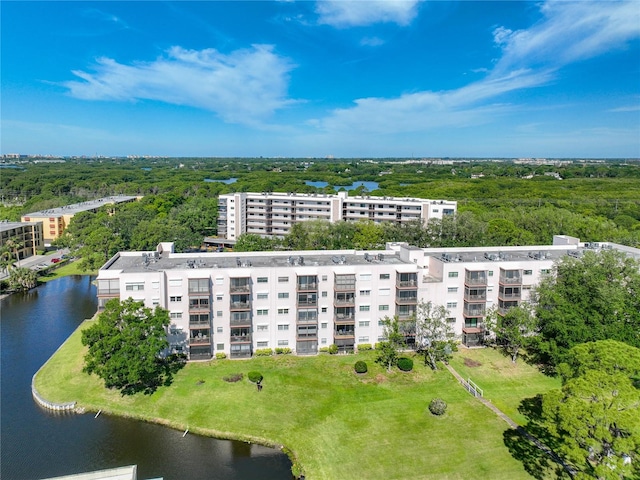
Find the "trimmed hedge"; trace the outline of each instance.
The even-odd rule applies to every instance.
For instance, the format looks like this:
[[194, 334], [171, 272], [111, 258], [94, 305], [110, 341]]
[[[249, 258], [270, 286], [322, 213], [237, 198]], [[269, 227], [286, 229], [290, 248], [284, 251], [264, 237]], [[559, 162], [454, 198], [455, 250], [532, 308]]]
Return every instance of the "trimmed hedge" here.
[[323, 347], [322, 346], [319, 350], [320, 353], [328, 353], [329, 351], [329, 347], [327, 346]]
[[447, 405], [445, 401], [439, 398], [436, 398], [432, 399], [428, 407], [431, 413], [435, 415], [443, 415], [447, 409]]
[[256, 371], [249, 371], [247, 375], [250, 382], [254, 383], [258, 383], [262, 381], [263, 380], [263, 376], [260, 372]]
[[275, 350], [276, 355], [278, 355], [291, 354], [292, 352], [291, 348], [287, 347], [277, 347]]
[[328, 352], [333, 355], [333, 354], [337, 354], [339, 349], [337, 345], [333, 344], [328, 347]]
[[367, 372], [368, 368], [366, 362], [360, 360], [356, 362], [355, 363], [354, 368], [356, 373], [362, 374]]
[[222, 352], [218, 352], [215, 354], [215, 358], [218, 359], [223, 359], [227, 358], [227, 357], [226, 353]]
[[256, 349], [254, 353], [255, 356], [270, 356], [274, 354], [273, 349], [269, 348], [266, 348], [262, 349]]
[[398, 368], [402, 371], [408, 372], [412, 370], [413, 368], [413, 364], [414, 364], [413, 360], [407, 357], [399, 357], [397, 363]]
[[358, 351], [365, 351], [372, 350], [372, 345], [369, 343], [362, 343], [364, 344], [359, 344], [357, 347]]

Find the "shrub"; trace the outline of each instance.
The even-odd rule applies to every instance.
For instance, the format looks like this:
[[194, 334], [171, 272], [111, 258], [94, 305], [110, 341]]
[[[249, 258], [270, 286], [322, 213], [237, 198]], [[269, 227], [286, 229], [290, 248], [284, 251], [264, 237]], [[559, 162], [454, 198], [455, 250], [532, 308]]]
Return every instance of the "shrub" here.
[[222, 352], [218, 352], [215, 354], [215, 358], [218, 359], [225, 359], [227, 357], [226, 353]]
[[329, 351], [329, 347], [327, 346], [323, 347], [322, 346], [319, 350], [319, 352], [324, 353], [328, 353]]
[[243, 379], [243, 374], [241, 373], [232, 373], [234, 374], [230, 374], [223, 377], [223, 380], [230, 383], [234, 383], [239, 381]]
[[377, 342], [376, 344], [375, 342], [374, 348], [375, 350], [379, 350], [381, 343], [382, 342]]
[[439, 398], [433, 398], [429, 404], [429, 409], [432, 414], [437, 415], [442, 415], [446, 412], [447, 405], [445, 401]]
[[356, 372], [357, 373], [362, 374], [367, 372], [368, 368], [366, 362], [365, 362], [361, 360], [355, 362], [354, 368]]
[[273, 355], [274, 351], [270, 348], [265, 348], [263, 349], [257, 349], [254, 353], [255, 356], [269, 356]]
[[290, 354], [292, 353], [291, 348], [287, 347], [278, 347], [275, 349], [275, 353], [278, 355]]
[[254, 383], [258, 383], [262, 381], [263, 377], [263, 376], [260, 372], [256, 371], [249, 371], [247, 375], [250, 382]]
[[399, 357], [397, 363], [398, 368], [402, 371], [408, 372], [412, 370], [413, 368], [413, 360], [407, 357]]
[[362, 343], [364, 344], [359, 344], [358, 347], [357, 345], [358, 351], [365, 351], [372, 350], [372, 345], [368, 343]]
[[328, 347], [328, 352], [333, 355], [338, 353], [338, 346], [334, 344], [333, 344]]

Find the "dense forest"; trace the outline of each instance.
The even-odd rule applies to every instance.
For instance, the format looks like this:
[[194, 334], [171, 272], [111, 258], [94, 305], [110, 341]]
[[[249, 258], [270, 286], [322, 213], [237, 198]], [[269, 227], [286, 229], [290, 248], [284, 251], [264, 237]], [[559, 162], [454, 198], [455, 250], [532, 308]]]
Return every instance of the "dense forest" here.
[[[103, 213], [77, 215], [62, 243], [84, 248], [82, 253], [92, 268], [119, 249], [152, 249], [158, 241], [174, 241], [180, 251], [199, 245], [203, 236], [216, 235], [217, 195], [236, 191], [269, 191], [334, 193], [339, 186], [361, 181], [374, 182], [370, 192], [363, 185], [348, 191], [350, 195], [402, 196], [457, 200], [458, 216], [426, 225], [323, 224], [316, 222], [300, 225], [285, 239], [267, 240], [250, 235], [240, 239], [238, 250], [273, 248], [295, 249], [324, 248], [374, 248], [388, 241], [407, 241], [420, 246], [463, 246], [545, 244], [551, 242], [553, 234], [575, 235], [585, 241], [613, 241], [633, 246], [640, 246], [640, 161], [566, 161], [553, 164], [524, 164], [511, 161], [457, 161], [447, 164], [357, 159], [194, 159], [155, 158], [151, 159], [66, 159], [64, 163], [19, 163], [11, 168], [2, 168], [0, 178], [0, 219], [19, 220], [20, 214], [115, 194], [144, 194], [142, 202], [119, 206], [114, 217]], [[322, 187], [312, 186], [309, 182], [324, 182]]]

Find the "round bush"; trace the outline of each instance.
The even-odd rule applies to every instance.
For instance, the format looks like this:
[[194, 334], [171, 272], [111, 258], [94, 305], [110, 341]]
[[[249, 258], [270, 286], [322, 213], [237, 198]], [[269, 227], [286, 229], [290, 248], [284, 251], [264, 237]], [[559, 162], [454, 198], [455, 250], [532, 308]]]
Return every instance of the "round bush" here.
[[263, 376], [260, 372], [254, 371], [250, 371], [247, 376], [248, 376], [249, 381], [253, 383], [258, 383], [262, 381], [263, 377]]
[[445, 401], [439, 398], [436, 398], [432, 399], [428, 407], [431, 413], [435, 415], [442, 415], [446, 412], [447, 405]]
[[357, 373], [362, 374], [367, 372], [368, 368], [366, 362], [360, 360], [355, 363], [354, 368], [356, 372]]
[[338, 353], [338, 346], [334, 344], [333, 344], [328, 347], [328, 352], [333, 355]]
[[407, 357], [400, 357], [398, 360], [397, 365], [400, 370], [403, 371], [407, 372], [412, 370], [413, 368], [413, 360]]

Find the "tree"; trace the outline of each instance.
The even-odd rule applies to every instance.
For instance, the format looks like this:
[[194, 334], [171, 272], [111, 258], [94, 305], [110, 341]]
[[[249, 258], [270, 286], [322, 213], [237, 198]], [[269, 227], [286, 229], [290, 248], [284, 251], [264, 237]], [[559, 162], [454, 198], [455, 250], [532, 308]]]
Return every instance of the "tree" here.
[[418, 353], [423, 356], [425, 366], [430, 365], [433, 370], [437, 370], [437, 361], [447, 361], [451, 353], [455, 348], [455, 343], [452, 337], [454, 333], [453, 329], [447, 319], [450, 316], [448, 311], [443, 305], [434, 305], [430, 302], [421, 302], [417, 305], [415, 322], [416, 324], [416, 337], [418, 348]]
[[264, 251], [273, 250], [275, 243], [274, 239], [262, 237], [256, 234], [241, 234], [238, 238], [233, 251], [241, 252]]
[[608, 339], [618, 340], [640, 348], [640, 263], [616, 250], [604, 250], [600, 252], [588, 251], [580, 258], [565, 257], [555, 265], [553, 274], [543, 279], [535, 290], [533, 298], [539, 325], [539, 334], [529, 349], [539, 362], [554, 367], [566, 360], [567, 352], [578, 343]]
[[29, 268], [21, 267], [11, 269], [8, 280], [10, 289], [16, 291], [25, 291], [34, 288], [37, 284], [37, 273]]
[[632, 375], [640, 371], [640, 350], [615, 341], [591, 342], [574, 348], [567, 353], [568, 362], [564, 367], [565, 375], [561, 389], [549, 392], [543, 396], [542, 404], [543, 423], [558, 445], [557, 452], [578, 471], [574, 478], [592, 478], [617, 480], [623, 478], [638, 478], [640, 467], [640, 391], [633, 383]]
[[377, 355], [376, 362], [386, 366], [388, 371], [391, 371], [392, 367], [396, 365], [399, 356], [399, 352], [406, 347], [405, 341], [405, 337], [401, 331], [400, 322], [396, 315], [392, 319], [386, 316], [383, 320], [385, 341], [380, 341], [376, 347]]
[[19, 266], [19, 250], [23, 248], [24, 246], [23, 242], [16, 240], [10, 238], [10, 239], [7, 240], [5, 244], [11, 253], [12, 252]]
[[495, 333], [497, 343], [506, 353], [510, 355], [513, 363], [515, 363], [520, 352], [528, 343], [537, 330], [537, 320], [534, 313], [533, 308], [528, 302], [523, 302], [519, 305], [508, 309], [504, 314], [500, 314], [497, 308], [494, 307], [489, 310], [485, 319], [485, 325], [488, 331]]
[[88, 351], [85, 357], [84, 371], [90, 374], [94, 373], [104, 380], [106, 388], [118, 388], [123, 396], [141, 392], [151, 395], [160, 385], [170, 385], [173, 375], [183, 364], [182, 358], [175, 355], [162, 355], [168, 346], [165, 329], [170, 322], [168, 311], [156, 306], [155, 310], [145, 307], [143, 302], [130, 299], [122, 301], [114, 299], [106, 303], [104, 311], [100, 314], [96, 323], [82, 332], [82, 344], [88, 346]]

